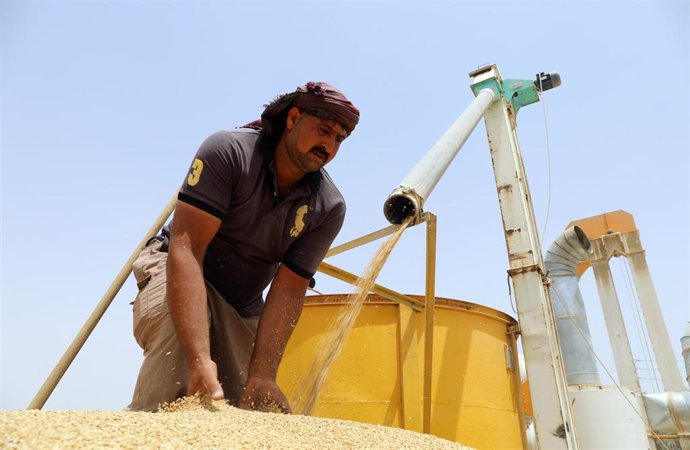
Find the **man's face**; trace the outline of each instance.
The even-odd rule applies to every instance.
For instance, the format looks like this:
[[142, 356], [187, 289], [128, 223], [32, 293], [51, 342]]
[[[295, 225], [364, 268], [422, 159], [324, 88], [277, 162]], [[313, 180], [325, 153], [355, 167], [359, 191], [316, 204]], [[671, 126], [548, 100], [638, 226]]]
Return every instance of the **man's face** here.
[[317, 171], [335, 157], [341, 143], [347, 136], [345, 129], [337, 122], [331, 119], [322, 118], [294, 108], [288, 113], [288, 122], [286, 130], [286, 148], [289, 160], [300, 170], [306, 173]]

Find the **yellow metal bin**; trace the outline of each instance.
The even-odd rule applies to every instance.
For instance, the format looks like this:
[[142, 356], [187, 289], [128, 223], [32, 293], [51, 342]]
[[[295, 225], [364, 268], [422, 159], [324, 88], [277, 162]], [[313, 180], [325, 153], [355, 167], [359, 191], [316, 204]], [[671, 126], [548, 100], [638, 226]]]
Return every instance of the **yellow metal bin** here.
[[[431, 434], [480, 449], [494, 449], [523, 448], [523, 431], [515, 330], [517, 321], [502, 312], [483, 306], [462, 301], [437, 298], [435, 308], [430, 430]], [[318, 416], [345, 419], [422, 431], [424, 367], [424, 314], [372, 294], [368, 298], [344, 344], [342, 353], [332, 366], [313, 413]], [[297, 399], [299, 382], [312, 368], [315, 352], [319, 350], [320, 339], [346, 305], [347, 295], [308, 296], [303, 313], [289, 342], [278, 375], [278, 382], [290, 399]], [[409, 296], [423, 301], [423, 296]]]

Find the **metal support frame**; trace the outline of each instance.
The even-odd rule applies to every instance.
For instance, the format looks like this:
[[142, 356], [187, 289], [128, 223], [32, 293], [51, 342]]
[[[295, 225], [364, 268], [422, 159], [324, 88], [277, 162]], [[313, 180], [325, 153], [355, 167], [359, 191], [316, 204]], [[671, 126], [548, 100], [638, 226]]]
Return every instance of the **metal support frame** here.
[[426, 275], [425, 298], [426, 303], [425, 316], [425, 320], [424, 373], [423, 432], [426, 433], [431, 433], [431, 407], [433, 364], [434, 323], [435, 307], [435, 283], [436, 261], [436, 239], [437, 235], [436, 216], [428, 212], [424, 215], [427, 226], [426, 251]]
[[607, 260], [598, 259], [591, 261], [593, 271], [601, 302], [604, 317], [620, 384], [637, 393], [641, 393], [641, 387], [625, 325], [613, 279]]
[[337, 255], [349, 250], [353, 249], [392, 234], [399, 228], [399, 225], [392, 225], [373, 232], [332, 248], [326, 253], [325, 258]]
[[[375, 283], [371, 291], [382, 296], [387, 299], [409, 307], [416, 311], [421, 311], [424, 306], [423, 302], [407, 296], [380, 285]], [[360, 278], [356, 275], [330, 264], [322, 262], [317, 269], [318, 271], [350, 284], [356, 285]]]
[[653, 330], [649, 335], [663, 384], [666, 391], [682, 392], [685, 388], [680, 372], [676, 363], [669, 335], [663, 317], [647, 263], [644, 250], [627, 256], [630, 263], [634, 282], [638, 295], [643, 314], [648, 330]]
[[473, 89], [476, 93], [488, 88], [501, 93], [500, 99], [491, 104], [484, 115], [493, 166], [510, 265], [509, 271], [514, 289], [525, 358], [535, 418], [537, 441], [538, 448], [559, 449], [577, 449], [577, 444], [573, 424], [573, 417], [569, 402], [567, 385], [549, 291], [544, 278], [542, 253], [523, 162], [516, 132], [516, 112], [504, 94], [501, 77], [496, 66], [492, 65], [469, 75], [473, 78]]
[[[431, 433], [431, 408], [433, 361], [433, 343], [434, 323], [437, 221], [435, 215], [426, 211], [421, 217], [421, 222], [427, 223], [426, 244], [425, 288], [425, 303], [377, 284], [372, 288], [372, 292], [380, 295], [387, 299], [398, 303], [399, 313], [399, 338], [401, 351], [399, 356], [402, 419], [404, 428], [410, 430]], [[326, 253], [326, 258], [348, 251], [394, 233], [401, 225], [391, 225], [332, 248]], [[318, 271], [353, 285], [357, 284], [359, 277], [329, 263], [321, 262]], [[425, 310], [424, 323], [424, 364], [422, 372], [423, 383], [419, 383], [420, 373], [415, 313]]]
[[400, 350], [399, 357], [401, 396], [401, 416], [404, 429], [419, 432], [423, 432], [422, 390], [419, 382], [420, 374], [418, 351], [418, 338], [415, 315], [415, 311], [401, 303], [398, 307], [399, 323], [399, 338]]
[[[591, 240], [594, 248], [594, 255], [591, 261], [605, 314], [615, 361], [621, 384], [639, 393], [641, 388], [620, 309], [609, 267], [609, 259], [616, 256], [625, 256], [630, 263], [633, 280], [647, 328], [655, 331], [648, 333], [664, 388], [668, 391], [680, 392], [685, 389], [680, 372], [676, 364], [671, 343], [647, 263], [644, 250], [641, 244], [638, 230], [623, 233], [615, 232]], [[606, 314], [607, 308], [612, 312], [618, 311], [612, 319]], [[609, 325], [609, 320], [615, 320], [614, 324]]]

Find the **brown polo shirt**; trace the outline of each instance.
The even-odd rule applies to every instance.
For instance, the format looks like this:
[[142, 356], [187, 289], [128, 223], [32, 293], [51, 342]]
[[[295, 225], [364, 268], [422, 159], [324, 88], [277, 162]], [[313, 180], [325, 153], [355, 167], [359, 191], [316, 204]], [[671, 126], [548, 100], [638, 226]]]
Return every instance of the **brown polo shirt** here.
[[259, 315], [263, 305], [262, 291], [270, 284], [281, 262], [304, 279], [312, 277], [344, 222], [345, 208], [344, 199], [324, 169], [307, 175], [300, 186], [282, 198], [278, 196], [272, 156], [274, 151], [256, 129], [239, 129], [231, 131], [220, 131], [207, 138], [198, 151], [177, 198], [222, 219], [219, 231], [209, 244], [204, 261], [204, 276], [244, 318]]

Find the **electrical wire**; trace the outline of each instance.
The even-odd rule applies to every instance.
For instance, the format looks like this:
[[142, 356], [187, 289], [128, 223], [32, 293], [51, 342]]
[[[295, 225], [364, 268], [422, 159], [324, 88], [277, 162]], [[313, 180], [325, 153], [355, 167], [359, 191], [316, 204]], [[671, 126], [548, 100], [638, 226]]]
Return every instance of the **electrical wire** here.
[[510, 274], [507, 275], [508, 293], [511, 307], [514, 313], [517, 314], [517, 311], [515, 307], [512, 292], [511, 281], [512, 283]]
[[[650, 347], [650, 338], [646, 328], [642, 325], [644, 322], [640, 310], [640, 303], [639, 296], [632, 282], [631, 270], [627, 258], [620, 264], [622, 268], [628, 291], [628, 296], [629, 303], [637, 323], [639, 323], [639, 327], [636, 331], [639, 333], [638, 337], [646, 361], [645, 363], [651, 372], [656, 375], [656, 362], [653, 357]], [[656, 377], [653, 384], [656, 392], [661, 392], [660, 380]]]
[[[618, 269], [625, 282], [624, 284], [626, 291], [626, 295], [630, 309], [633, 313], [633, 322], [641, 350], [645, 358], [644, 358], [639, 361], [647, 361], [645, 370], [652, 372], [654, 367], [649, 365], [650, 356], [646, 349], [645, 343], [642, 337], [643, 333], [642, 329], [643, 327], [642, 322], [637, 314], [635, 314], [636, 310], [632, 301], [633, 295], [631, 286], [622, 266], [619, 259]], [[639, 369], [635, 363], [635, 370]], [[653, 389], [658, 390], [655, 385]]]
[[547, 205], [544, 224], [541, 235], [540, 245], [543, 245], [543, 241], [547, 228], [550, 213], [552, 190], [551, 165], [551, 156], [546, 107], [542, 92], [542, 78], [538, 76], [540, 87], [537, 91], [542, 106], [544, 121], [545, 137], [547, 160]]

